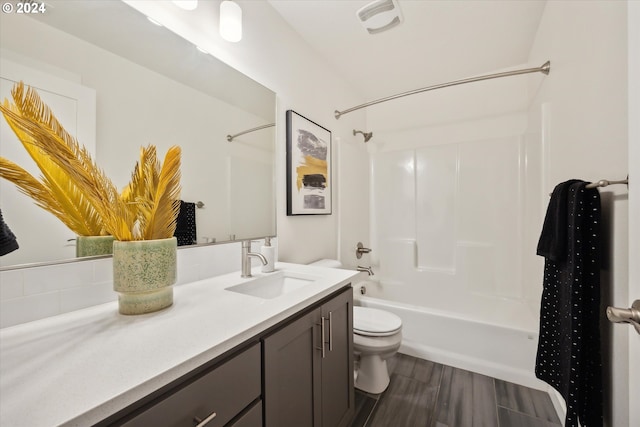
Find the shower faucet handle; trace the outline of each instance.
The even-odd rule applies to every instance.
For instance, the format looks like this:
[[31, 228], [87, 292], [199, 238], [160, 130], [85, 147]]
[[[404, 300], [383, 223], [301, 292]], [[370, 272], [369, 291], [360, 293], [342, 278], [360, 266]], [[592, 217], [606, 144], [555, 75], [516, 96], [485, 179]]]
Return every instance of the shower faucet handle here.
[[357, 259], [360, 259], [361, 258], [363, 254], [370, 253], [372, 249], [364, 247], [363, 243], [358, 241], [356, 251], [356, 255]]

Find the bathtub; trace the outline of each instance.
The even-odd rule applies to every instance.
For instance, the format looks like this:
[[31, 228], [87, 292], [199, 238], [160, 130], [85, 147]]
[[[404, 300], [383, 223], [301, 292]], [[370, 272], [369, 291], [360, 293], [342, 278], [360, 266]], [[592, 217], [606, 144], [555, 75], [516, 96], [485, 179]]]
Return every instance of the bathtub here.
[[[464, 299], [460, 294], [454, 296], [455, 306], [448, 306], [445, 300], [451, 299], [439, 292], [427, 299], [416, 297], [414, 288], [411, 295], [402, 295], [406, 287], [396, 286], [386, 286], [374, 281], [363, 281], [354, 285], [354, 304], [389, 311], [399, 316], [403, 323], [403, 341], [399, 352], [416, 357], [482, 374], [547, 392], [562, 420], [565, 409], [563, 400], [552, 387], [535, 377], [534, 371], [538, 334], [538, 318], [534, 307], [521, 302], [503, 299], [492, 299], [488, 301], [482, 295]], [[430, 301], [435, 308], [412, 305], [409, 300]], [[366, 294], [361, 294], [361, 288], [366, 289]]]

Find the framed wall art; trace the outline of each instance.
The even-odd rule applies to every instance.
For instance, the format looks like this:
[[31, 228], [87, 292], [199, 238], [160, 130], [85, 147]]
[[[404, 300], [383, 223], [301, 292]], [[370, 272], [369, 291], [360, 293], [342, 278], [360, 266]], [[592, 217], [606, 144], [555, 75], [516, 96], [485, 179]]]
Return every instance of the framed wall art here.
[[287, 134], [287, 215], [328, 215], [332, 213], [331, 151], [331, 132], [325, 128], [291, 110], [287, 110], [286, 114]]

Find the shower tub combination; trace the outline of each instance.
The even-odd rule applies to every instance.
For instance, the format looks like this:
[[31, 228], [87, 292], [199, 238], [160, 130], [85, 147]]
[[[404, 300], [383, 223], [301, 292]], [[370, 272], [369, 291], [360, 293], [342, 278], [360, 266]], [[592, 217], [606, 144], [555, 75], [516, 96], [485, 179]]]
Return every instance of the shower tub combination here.
[[535, 378], [534, 371], [538, 334], [537, 314], [534, 307], [515, 300], [492, 298], [489, 304], [487, 297], [477, 296], [475, 300], [461, 301], [458, 294], [453, 307], [446, 299], [450, 295], [430, 294], [429, 299], [436, 308], [411, 305], [411, 300], [425, 300], [414, 295], [406, 295], [406, 286], [387, 286], [376, 281], [367, 280], [354, 285], [354, 299], [356, 305], [381, 309], [398, 315], [403, 321], [403, 340], [399, 352], [423, 359], [475, 372], [549, 393], [557, 412], [564, 419], [564, 402], [557, 392], [547, 384]]

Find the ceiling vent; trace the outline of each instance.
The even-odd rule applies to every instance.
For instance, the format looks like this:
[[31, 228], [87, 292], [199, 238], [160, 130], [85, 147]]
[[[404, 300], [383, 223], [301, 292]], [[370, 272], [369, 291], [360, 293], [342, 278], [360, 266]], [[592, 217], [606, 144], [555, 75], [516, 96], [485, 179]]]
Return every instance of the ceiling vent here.
[[403, 20], [401, 12], [397, 0], [377, 0], [357, 10], [356, 14], [361, 23], [368, 32], [370, 34], [377, 34], [392, 28], [400, 24]]

